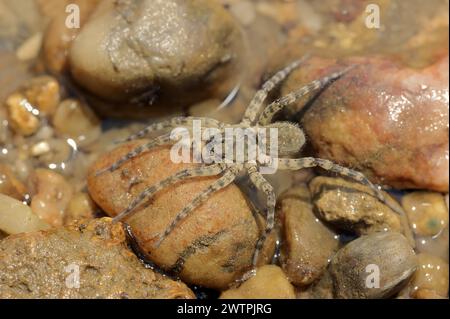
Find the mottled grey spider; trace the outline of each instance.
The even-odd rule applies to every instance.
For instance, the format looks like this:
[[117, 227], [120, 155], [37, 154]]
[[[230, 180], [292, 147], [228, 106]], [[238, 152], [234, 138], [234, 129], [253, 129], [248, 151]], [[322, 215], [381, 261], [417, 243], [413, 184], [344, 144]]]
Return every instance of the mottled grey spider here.
[[[319, 167], [342, 175], [369, 186], [377, 198], [396, 212], [401, 213], [397, 208], [389, 204], [380, 190], [374, 185], [361, 173], [336, 164], [329, 160], [310, 157], [298, 158], [287, 158], [299, 153], [305, 143], [305, 135], [298, 125], [288, 122], [272, 122], [274, 116], [284, 108], [312, 91], [322, 88], [345, 74], [351, 67], [312, 82], [297, 90], [275, 101], [262, 110], [263, 104], [269, 93], [303, 62], [304, 58], [292, 63], [269, 79], [255, 95], [248, 107], [241, 122], [235, 125], [226, 124], [210, 118], [190, 117], [178, 117], [151, 125], [123, 141], [126, 142], [145, 137], [150, 133], [178, 127], [190, 127], [196, 119], [200, 121], [206, 127], [212, 127], [224, 132], [225, 128], [235, 127], [248, 128], [253, 127], [278, 128], [278, 152], [279, 158], [272, 158], [273, 161], [278, 161], [278, 169], [285, 170], [299, 170], [305, 168]], [[220, 163], [201, 165], [196, 168], [183, 170], [147, 188], [131, 202], [127, 208], [113, 219], [115, 222], [123, 220], [131, 215], [142, 201], [164, 188], [181, 181], [198, 176], [213, 176], [220, 175], [222, 176], [194, 198], [192, 202], [182, 209], [156, 242], [157, 248], [173, 229], [197, 207], [214, 193], [224, 188], [235, 180], [239, 174], [246, 173], [253, 184], [266, 195], [267, 205], [265, 214], [266, 220], [265, 230], [256, 243], [251, 265], [256, 266], [260, 251], [267, 237], [274, 228], [276, 198], [273, 187], [263, 176], [258, 169], [261, 163]], [[111, 172], [119, 168], [123, 163], [156, 146], [173, 143], [169, 133], [158, 137], [128, 153], [110, 166], [96, 173], [97, 175], [106, 172]]]

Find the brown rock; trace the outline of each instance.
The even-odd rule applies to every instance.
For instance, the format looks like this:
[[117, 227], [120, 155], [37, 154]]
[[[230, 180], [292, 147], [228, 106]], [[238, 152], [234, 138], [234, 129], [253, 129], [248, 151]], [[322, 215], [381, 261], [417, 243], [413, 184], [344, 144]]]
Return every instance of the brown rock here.
[[60, 135], [74, 139], [79, 147], [84, 147], [96, 141], [101, 134], [101, 124], [99, 120], [92, 110], [89, 107], [78, 100], [72, 99], [66, 99], [60, 103], [53, 117], [53, 125], [55, 129]]
[[361, 237], [351, 242], [337, 252], [330, 264], [329, 271], [333, 280], [334, 294], [335, 298], [387, 298], [398, 292], [415, 271], [417, 264], [415, 253], [405, 237], [399, 233], [391, 232], [377, 233]]
[[73, 187], [66, 180], [63, 176], [53, 171], [46, 169], [36, 169], [29, 178], [29, 182], [32, 196], [31, 207], [32, 211], [52, 226], [59, 226], [63, 225], [64, 215], [65, 210], [73, 194]]
[[413, 232], [419, 236], [435, 236], [444, 230], [448, 224], [449, 214], [444, 197], [441, 193], [425, 192], [412, 192], [402, 197], [402, 205], [408, 217]]
[[[411, 288], [411, 295], [416, 298], [420, 298], [421, 290], [429, 290], [442, 297], [448, 297], [449, 281], [449, 266], [447, 262], [438, 257], [428, 254], [422, 253], [417, 255], [418, 263], [418, 268], [414, 275], [410, 284]], [[419, 296], [417, 296], [418, 292]]]
[[350, 65], [358, 66], [324, 90], [303, 116], [303, 125], [318, 156], [330, 159], [343, 165], [361, 171], [374, 182], [400, 188], [417, 188], [448, 192], [449, 177], [448, 140], [448, 52], [426, 68], [416, 69], [410, 68], [386, 58], [360, 58], [354, 57], [341, 60], [332, 59], [312, 58], [289, 78], [282, 90], [282, 95], [307, 83]]
[[19, 200], [23, 200], [26, 194], [27, 190], [25, 186], [21, 181], [17, 179], [17, 178], [9, 167], [9, 166], [0, 163], [0, 193], [4, 194]]
[[[359, 235], [388, 230], [400, 232], [404, 231], [402, 221], [399, 216], [387, 206], [382, 203], [373, 195], [373, 191], [368, 187], [356, 182], [352, 182], [339, 178], [324, 177], [320, 176], [315, 178], [310, 182], [309, 187], [318, 216], [324, 220], [344, 230], [353, 232]], [[391, 202], [394, 206], [394, 200], [390, 199]], [[390, 196], [385, 194], [386, 198]]]
[[53, 77], [44, 75], [33, 78], [26, 83], [22, 89], [22, 91], [28, 102], [35, 108], [46, 115], [53, 115], [60, 101], [61, 89], [58, 81]]
[[[250, 266], [255, 244], [264, 226], [256, 222], [250, 207], [240, 190], [233, 184], [212, 196], [207, 201], [192, 212], [162, 243], [159, 248], [153, 247], [158, 237], [173, 220], [177, 213], [189, 203], [200, 192], [216, 180], [215, 176], [210, 178], [195, 178], [175, 185], [158, 193], [141, 207], [136, 214], [126, 220], [144, 253], [159, 266], [178, 275], [185, 282], [212, 288], [223, 289]], [[88, 175], [88, 185], [89, 193], [96, 203], [110, 216], [114, 216], [123, 211], [142, 190], [184, 169], [192, 167], [197, 164], [174, 164], [170, 158], [170, 147], [153, 149], [129, 161], [113, 173], [107, 173], [96, 177], [95, 172], [108, 166], [138, 145], [142, 145], [144, 140], [125, 144], [106, 154], [95, 162]], [[266, 247], [269, 251], [259, 261], [268, 260], [273, 254], [273, 242]]]
[[0, 232], [10, 235], [15, 234], [49, 229], [51, 227], [34, 213], [32, 211], [29, 206], [24, 204], [23, 202], [0, 193]]
[[339, 245], [338, 237], [314, 215], [309, 192], [306, 186], [300, 186], [291, 189], [283, 194], [279, 200], [279, 213], [281, 216], [283, 228], [283, 239], [281, 253], [282, 267], [293, 284], [302, 286], [310, 284], [321, 276], [327, 266], [329, 261], [337, 250]]
[[13, 130], [18, 134], [25, 136], [29, 136], [34, 134], [39, 129], [40, 125], [40, 121], [38, 117], [27, 109], [26, 106], [28, 101], [26, 100], [25, 96], [19, 93], [15, 93], [10, 96], [6, 99], [6, 104], [8, 111], [9, 122]]
[[121, 224], [112, 224], [109, 218], [95, 219], [88, 223], [81, 222], [67, 227], [38, 232], [10, 236], [0, 242], [0, 298], [194, 298], [193, 293], [184, 284], [171, 280], [144, 267], [126, 245], [126, 236]]
[[83, 192], [79, 192], [74, 195], [70, 200], [65, 211], [63, 223], [66, 225], [75, 221], [93, 219], [95, 215], [97, 208], [95, 204], [88, 194]]
[[239, 27], [228, 13], [217, 1], [205, 0], [184, 1], [180, 0], [155, 1], [151, 0], [139, 1], [115, 1], [107, 0], [100, 3], [90, 17], [73, 43], [69, 55], [71, 72], [76, 82], [94, 96], [92, 101], [101, 112], [115, 115], [124, 114], [136, 117], [161, 111], [161, 105], [175, 109], [198, 101], [206, 97], [216, 96], [223, 97], [236, 85], [237, 81], [235, 76], [243, 44]]
[[243, 283], [240, 287], [227, 290], [221, 294], [220, 299], [295, 299], [295, 293], [294, 288], [290, 283], [283, 271], [278, 266], [272, 265], [266, 265], [257, 269], [255, 275]]

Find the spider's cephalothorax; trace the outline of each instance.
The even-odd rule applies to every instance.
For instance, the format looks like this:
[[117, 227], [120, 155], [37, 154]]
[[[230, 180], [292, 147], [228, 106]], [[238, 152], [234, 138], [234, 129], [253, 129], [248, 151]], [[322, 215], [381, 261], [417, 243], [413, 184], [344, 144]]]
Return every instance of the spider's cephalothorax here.
[[[304, 133], [298, 125], [290, 122], [273, 122], [274, 116], [284, 108], [307, 94], [324, 86], [344, 75], [351, 67], [346, 68], [321, 79], [314, 81], [295, 91], [273, 102], [263, 109], [264, 102], [270, 92], [296, 68], [300, 65], [303, 59], [292, 63], [269, 79], [255, 95], [248, 107], [241, 122], [237, 124], [226, 124], [210, 118], [190, 117], [178, 117], [165, 121], [153, 124], [126, 139], [125, 142], [144, 137], [153, 132], [182, 127], [189, 129], [194, 123], [199, 121], [203, 127], [214, 128], [218, 132], [225, 135], [226, 130], [231, 128], [250, 129], [266, 128], [270, 132], [270, 128], [276, 128], [278, 133], [278, 148], [276, 157], [269, 156], [269, 163], [276, 162], [278, 170], [299, 170], [305, 168], [319, 167], [353, 179], [370, 187], [377, 198], [396, 212], [401, 213], [398, 209], [386, 201], [381, 191], [374, 185], [361, 173], [336, 164], [328, 160], [310, 157], [296, 158], [288, 158], [298, 154], [305, 142]], [[183, 170], [147, 188], [131, 202], [128, 208], [115, 217], [113, 221], [120, 221], [130, 216], [141, 202], [162, 189], [180, 181], [199, 176], [221, 176], [217, 180], [194, 198], [190, 204], [183, 208], [159, 238], [156, 244], [157, 247], [185, 217], [214, 193], [224, 188], [234, 181], [238, 175], [245, 173], [253, 184], [266, 195], [267, 200], [266, 213], [266, 228], [257, 242], [252, 262], [254, 267], [257, 262], [259, 253], [267, 237], [274, 227], [276, 198], [272, 185], [265, 179], [260, 170], [260, 161], [250, 161], [238, 162], [221, 161], [210, 164], [200, 164], [197, 168]], [[99, 174], [114, 171], [127, 161], [154, 147], [173, 143], [170, 133], [166, 133], [135, 149], [110, 166], [96, 173]], [[252, 145], [246, 145], [248, 149]]]

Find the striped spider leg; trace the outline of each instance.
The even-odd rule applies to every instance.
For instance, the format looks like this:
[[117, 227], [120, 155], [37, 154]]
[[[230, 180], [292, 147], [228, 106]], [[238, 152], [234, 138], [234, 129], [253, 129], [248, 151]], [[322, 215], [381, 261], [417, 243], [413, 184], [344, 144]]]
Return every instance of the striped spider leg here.
[[266, 225], [264, 230], [262, 234], [256, 243], [254, 252], [252, 260], [252, 266], [256, 267], [258, 260], [259, 254], [262, 249], [267, 238], [270, 234], [274, 227], [275, 223], [275, 214], [276, 196], [274, 190], [272, 186], [261, 174], [258, 170], [257, 165], [250, 165], [247, 169], [248, 174], [251, 181], [254, 184], [256, 188], [260, 190], [265, 194], [267, 202], [266, 207], [266, 212], [265, 216], [266, 220]]
[[156, 193], [161, 190], [177, 183], [191, 178], [198, 177], [202, 177], [215, 176], [221, 174], [225, 169], [225, 164], [213, 164], [208, 166], [200, 166], [195, 168], [182, 170], [175, 174], [166, 178], [158, 183], [146, 188], [129, 204], [127, 208], [115, 217], [114, 217], [113, 221], [117, 222], [125, 219], [131, 216], [135, 212], [135, 208], [147, 198], [152, 196]]
[[[130, 136], [121, 142], [128, 142], [142, 138], [143, 138], [151, 133], [179, 127], [192, 127], [194, 121], [200, 121], [202, 125], [214, 128], [221, 128], [225, 125], [211, 118], [189, 117], [176, 117], [168, 120], [152, 124], [140, 131]], [[170, 144], [172, 143], [171, 134], [169, 133], [157, 137], [145, 144], [137, 147], [129, 152], [109, 166], [96, 172], [96, 177], [107, 172], [112, 172], [118, 169], [121, 165], [145, 152], [150, 150], [155, 147]]]
[[265, 100], [270, 92], [271, 91], [284, 80], [285, 80], [288, 75], [302, 64], [310, 55], [306, 55], [298, 60], [293, 62], [283, 69], [279, 71], [267, 81], [263, 84], [261, 89], [257, 91], [250, 103], [245, 112], [242, 120], [240, 124], [247, 127], [254, 123], [262, 107]]
[[340, 71], [336, 72], [317, 80], [315, 80], [295, 91], [291, 92], [284, 96], [271, 103], [267, 106], [259, 117], [258, 121], [260, 125], [264, 126], [272, 123], [274, 116], [284, 108], [294, 103], [301, 98], [306, 95], [313, 91], [324, 87], [342, 76], [355, 66], [349, 66]]
[[231, 184], [242, 169], [243, 165], [239, 164], [236, 165], [228, 166], [221, 177], [205, 189], [200, 193], [186, 206], [179, 212], [169, 226], [167, 227], [162, 235], [160, 235], [156, 243], [155, 242], [155, 247], [159, 247], [161, 244], [180, 222], [186, 218], [192, 211], [203, 203], [214, 194]]
[[388, 202], [380, 189], [373, 184], [363, 173], [341, 166], [329, 160], [317, 158], [309, 157], [303, 157], [305, 158], [292, 159], [288, 159], [284, 158], [276, 159], [278, 162], [278, 169], [283, 170], [299, 170], [305, 168], [312, 168], [319, 167], [328, 171], [336, 173], [342, 176], [347, 177], [355, 181], [367, 186], [371, 189], [378, 200], [387, 206], [399, 215], [403, 215], [403, 211], [397, 207]]

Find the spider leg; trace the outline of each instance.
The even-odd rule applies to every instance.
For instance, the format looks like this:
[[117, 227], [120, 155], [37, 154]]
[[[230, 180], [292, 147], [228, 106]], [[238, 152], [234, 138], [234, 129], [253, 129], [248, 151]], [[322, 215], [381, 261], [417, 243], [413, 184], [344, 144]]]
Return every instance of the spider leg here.
[[192, 200], [192, 202], [185, 207], [177, 214], [175, 218], [171, 223], [166, 229], [162, 235], [160, 235], [158, 241], [155, 243], [155, 247], [159, 247], [164, 240], [175, 228], [178, 224], [180, 222], [184, 219], [196, 208], [205, 201], [212, 195], [230, 184], [234, 181], [236, 177], [236, 173], [232, 170], [227, 170], [223, 176], [205, 189], [198, 195]]
[[163, 135], [158, 137], [143, 145], [137, 147], [119, 159], [114, 163], [107, 167], [96, 172], [96, 176], [100, 175], [107, 172], [113, 172], [130, 159], [134, 158], [140, 154], [155, 147], [168, 144], [172, 141], [170, 137], [170, 133]]
[[173, 175], [145, 189], [130, 203], [128, 207], [117, 216], [113, 218], [113, 222], [117, 222], [122, 220], [128, 217], [132, 214], [134, 209], [146, 198], [153, 195], [157, 192], [171, 185], [179, 182], [193, 177], [197, 177], [212, 176], [220, 174], [226, 167], [222, 164], [214, 164], [209, 166], [202, 166], [195, 168], [191, 169], [187, 169], [180, 171]]
[[266, 226], [264, 232], [258, 240], [256, 244], [254, 254], [252, 260], [252, 266], [255, 267], [257, 263], [260, 252], [267, 238], [270, 234], [274, 227], [275, 223], [275, 213], [276, 197], [272, 185], [256, 170], [256, 166], [252, 166], [249, 170], [249, 175], [250, 179], [255, 186], [259, 189], [264, 192], [267, 198]]
[[307, 168], [320, 167], [328, 171], [331, 171], [352, 179], [367, 186], [372, 190], [379, 201], [386, 205], [399, 215], [404, 215], [402, 210], [394, 206], [388, 202], [383, 194], [378, 187], [377, 187], [362, 173], [339, 165], [329, 160], [310, 157], [304, 157], [306, 158], [292, 159], [286, 159], [282, 158], [278, 159], [278, 169], [291, 170], [297, 170]]
[[201, 121], [202, 127], [208, 127], [219, 128], [222, 124], [218, 121], [210, 118], [194, 117], [176, 117], [171, 119], [151, 124], [138, 132], [129, 136], [129, 137], [123, 140], [115, 141], [118, 143], [127, 142], [142, 138], [153, 132], [165, 130], [170, 128], [183, 127], [192, 127], [194, 121]]
[[267, 97], [270, 91], [272, 90], [289, 75], [292, 71], [300, 66], [308, 57], [307, 55], [300, 59], [295, 61], [290, 64], [285, 68], [279, 71], [266, 82], [263, 85], [261, 89], [257, 91], [255, 95], [247, 108], [243, 118], [240, 124], [248, 125], [253, 124], [261, 108], [264, 101]]
[[267, 125], [271, 123], [274, 116], [285, 107], [292, 104], [302, 97], [308, 94], [313, 91], [325, 86], [326, 85], [342, 76], [352, 68], [355, 66], [350, 66], [340, 71], [330, 74], [330, 75], [317, 80], [313, 81], [297, 90], [290, 93], [282, 97], [268, 105], [260, 116], [259, 119], [259, 125]]

